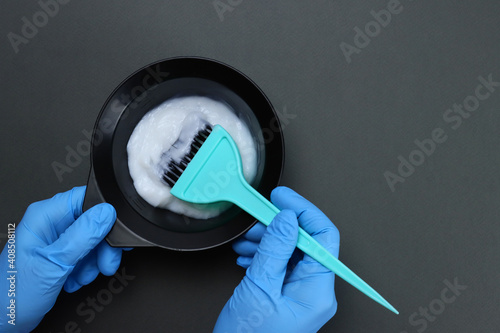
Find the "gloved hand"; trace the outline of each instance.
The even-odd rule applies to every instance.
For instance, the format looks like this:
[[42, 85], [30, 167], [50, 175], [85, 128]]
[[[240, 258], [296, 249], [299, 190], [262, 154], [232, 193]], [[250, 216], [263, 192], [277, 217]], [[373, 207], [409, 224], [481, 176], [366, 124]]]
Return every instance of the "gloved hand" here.
[[[94, 280], [100, 272], [106, 275], [113, 275], [119, 267], [122, 249], [110, 247], [103, 239], [110, 230], [116, 219], [116, 212], [110, 204], [99, 204], [82, 214], [82, 207], [86, 187], [77, 187], [67, 192], [58, 194], [50, 199], [34, 203], [29, 206], [22, 220], [17, 227], [15, 233], [15, 274], [6, 272], [14, 270], [9, 267], [7, 243], [0, 256], [0, 307], [4, 313], [0, 314], [0, 332], [28, 332], [34, 329], [53, 306], [63, 286], [67, 292], [73, 292]], [[8, 295], [10, 284], [7, 277], [15, 275], [15, 326], [7, 322], [12, 319], [5, 315], [11, 299]]]
[[[334, 291], [334, 274], [316, 261], [295, 248], [297, 240], [298, 230], [297, 217], [299, 225], [334, 255], [338, 258], [339, 242], [339, 232], [329, 219], [315, 206], [292, 190], [285, 187], [278, 187], [271, 193], [271, 200], [281, 211], [267, 228], [258, 225], [249, 231], [246, 236], [235, 243], [234, 248], [240, 256], [238, 263], [244, 267], [249, 265], [245, 276], [220, 314], [214, 329], [215, 333], [249, 332], [298, 333], [316, 332], [335, 314], [337, 307]], [[260, 244], [256, 245], [261, 236]]]

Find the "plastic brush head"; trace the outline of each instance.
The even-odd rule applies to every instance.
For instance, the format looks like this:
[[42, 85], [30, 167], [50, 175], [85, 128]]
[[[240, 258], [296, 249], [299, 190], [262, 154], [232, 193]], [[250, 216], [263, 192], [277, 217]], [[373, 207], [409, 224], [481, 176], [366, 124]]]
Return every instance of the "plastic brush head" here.
[[[171, 187], [173, 187], [188, 165], [199, 150], [212, 131], [212, 125], [206, 124], [203, 129], [197, 132], [191, 143], [190, 148], [188, 153], [178, 161], [175, 161], [171, 158], [167, 166], [164, 170], [162, 177], [165, 182]], [[174, 148], [175, 148], [175, 143], [173, 144]]]
[[236, 144], [228, 132], [221, 125], [215, 125], [211, 131], [209, 137], [206, 133], [202, 137], [203, 144], [201, 148], [196, 149], [195, 155], [191, 158], [180, 177], [179, 173], [168, 177], [176, 179], [175, 184], [171, 189], [170, 193], [181, 200], [198, 204], [209, 204], [224, 201], [232, 202], [235, 191], [241, 190], [241, 186], [249, 186], [244, 178], [240, 154]]

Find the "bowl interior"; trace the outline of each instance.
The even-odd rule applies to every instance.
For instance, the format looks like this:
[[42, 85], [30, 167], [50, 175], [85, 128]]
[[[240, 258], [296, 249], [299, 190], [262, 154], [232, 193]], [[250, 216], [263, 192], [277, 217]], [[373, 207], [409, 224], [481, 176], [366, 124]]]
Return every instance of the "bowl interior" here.
[[155, 208], [150, 205], [137, 193], [130, 175], [128, 166], [127, 143], [135, 127], [142, 117], [153, 108], [168, 99], [183, 96], [205, 96], [228, 105], [235, 112], [237, 116], [245, 122], [251, 133], [257, 150], [257, 160], [258, 166], [256, 178], [251, 185], [258, 187], [264, 170], [265, 160], [265, 145], [259, 144], [264, 139], [257, 119], [250, 108], [241, 98], [226, 87], [214, 81], [192, 77], [190, 78], [179, 78], [166, 81], [154, 89], [143, 94], [146, 96], [140, 96], [138, 101], [129, 105], [119, 121], [115, 131], [112, 148], [113, 156], [112, 156], [114, 172], [120, 189], [131, 206], [148, 221], [168, 230], [180, 232], [198, 232], [215, 228], [230, 221], [240, 213], [240, 209], [234, 205], [223, 213], [215, 217], [207, 219], [197, 219], [177, 214], [165, 209]]

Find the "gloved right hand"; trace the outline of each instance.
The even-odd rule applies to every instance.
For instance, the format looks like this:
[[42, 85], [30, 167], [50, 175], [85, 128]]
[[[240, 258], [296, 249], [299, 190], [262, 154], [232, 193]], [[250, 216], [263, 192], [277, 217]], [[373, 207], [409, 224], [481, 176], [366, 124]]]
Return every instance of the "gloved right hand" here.
[[[245, 276], [220, 314], [214, 330], [215, 333], [249, 332], [298, 333], [316, 332], [335, 314], [337, 307], [334, 290], [334, 273], [310, 257], [295, 249], [298, 233], [298, 224], [334, 255], [338, 258], [339, 242], [339, 232], [329, 219], [311, 203], [289, 188], [279, 187], [272, 192], [271, 201], [282, 210], [265, 230], [259, 226], [251, 230], [247, 236], [235, 244], [234, 248], [241, 256], [237, 261], [243, 265], [249, 265]], [[299, 254], [298, 263], [292, 262], [292, 267], [288, 267], [294, 251]], [[262, 233], [262, 239], [257, 247], [256, 242]]]

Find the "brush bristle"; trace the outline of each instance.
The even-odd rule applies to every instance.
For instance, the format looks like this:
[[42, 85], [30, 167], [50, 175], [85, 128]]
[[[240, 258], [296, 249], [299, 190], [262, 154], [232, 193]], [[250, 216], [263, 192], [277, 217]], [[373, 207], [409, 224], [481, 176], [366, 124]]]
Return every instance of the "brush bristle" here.
[[170, 161], [163, 175], [163, 180], [171, 187], [173, 187], [184, 171], [187, 167], [190, 162], [194, 157], [210, 134], [213, 128], [209, 125], [206, 125], [202, 130], [197, 133], [192, 142], [190, 148], [190, 152], [186, 155], [178, 162]]

